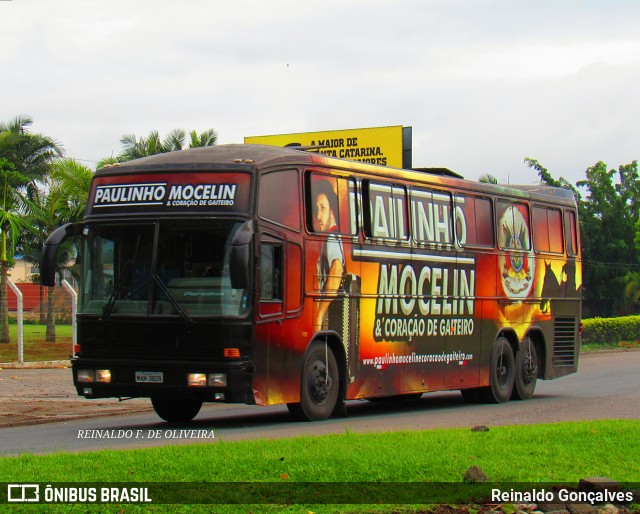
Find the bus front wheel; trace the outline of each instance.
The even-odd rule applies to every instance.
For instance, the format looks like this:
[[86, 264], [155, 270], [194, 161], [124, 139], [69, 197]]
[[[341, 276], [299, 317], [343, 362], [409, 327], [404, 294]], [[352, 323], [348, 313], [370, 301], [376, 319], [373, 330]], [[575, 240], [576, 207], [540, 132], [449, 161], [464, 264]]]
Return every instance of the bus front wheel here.
[[535, 346], [529, 337], [527, 338], [515, 357], [515, 385], [512, 395], [512, 399], [519, 400], [525, 400], [531, 398], [534, 393], [537, 381], [538, 371], [538, 360]]
[[202, 401], [187, 399], [159, 398], [151, 398], [152, 405], [157, 415], [165, 421], [177, 423], [182, 422], [189, 422], [197, 415], [200, 410], [202, 405]]
[[296, 417], [312, 421], [318, 421], [328, 419], [336, 407], [338, 400], [339, 379], [337, 362], [332, 350], [324, 343], [314, 343], [309, 349], [305, 358], [302, 374], [301, 395], [301, 400], [299, 404], [292, 404], [288, 406], [291, 413]]
[[494, 344], [491, 357], [490, 374], [490, 385], [482, 391], [484, 400], [489, 403], [503, 403], [509, 400], [513, 392], [515, 379], [515, 365], [513, 351], [507, 339], [503, 337], [499, 337]]

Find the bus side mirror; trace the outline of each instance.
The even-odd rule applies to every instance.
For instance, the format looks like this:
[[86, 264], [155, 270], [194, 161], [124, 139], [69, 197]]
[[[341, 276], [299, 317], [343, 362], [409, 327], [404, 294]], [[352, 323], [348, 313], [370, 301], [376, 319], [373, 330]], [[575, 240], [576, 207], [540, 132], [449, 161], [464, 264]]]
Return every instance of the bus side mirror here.
[[84, 225], [79, 223], [68, 223], [58, 228], [48, 236], [43, 245], [40, 266], [40, 283], [45, 286], [51, 287], [55, 285], [55, 280], [57, 253], [60, 246], [64, 241], [70, 237], [81, 235]]
[[253, 239], [254, 231], [252, 221], [247, 221], [238, 229], [234, 236], [230, 246], [229, 267], [231, 283], [232, 288], [237, 289], [245, 289], [249, 287], [251, 282], [250, 278], [251, 260], [251, 243]]

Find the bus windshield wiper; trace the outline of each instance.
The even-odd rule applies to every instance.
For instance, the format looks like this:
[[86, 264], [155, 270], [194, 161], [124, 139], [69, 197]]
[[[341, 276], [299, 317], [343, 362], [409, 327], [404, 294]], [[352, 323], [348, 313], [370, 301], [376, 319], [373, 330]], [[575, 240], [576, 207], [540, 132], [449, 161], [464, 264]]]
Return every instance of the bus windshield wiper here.
[[104, 319], [108, 319], [112, 312], [115, 305], [116, 299], [119, 292], [128, 278], [132, 269], [134, 264], [134, 260], [129, 260], [124, 271], [118, 280], [117, 284], [115, 284], [106, 304], [103, 309], [102, 318]]
[[128, 260], [126, 265], [116, 284], [115, 284], [106, 304], [103, 309], [102, 318], [107, 319], [109, 318], [115, 305], [117, 295], [120, 290], [128, 279], [134, 267], [137, 256], [140, 243], [141, 236], [139, 233], [138, 235], [134, 252], [130, 259]]
[[172, 306], [177, 312], [184, 321], [193, 324], [194, 320], [190, 318], [183, 307], [179, 303], [163, 281], [157, 273], [151, 273], [151, 277], [154, 281], [160, 288], [166, 296], [169, 302]]

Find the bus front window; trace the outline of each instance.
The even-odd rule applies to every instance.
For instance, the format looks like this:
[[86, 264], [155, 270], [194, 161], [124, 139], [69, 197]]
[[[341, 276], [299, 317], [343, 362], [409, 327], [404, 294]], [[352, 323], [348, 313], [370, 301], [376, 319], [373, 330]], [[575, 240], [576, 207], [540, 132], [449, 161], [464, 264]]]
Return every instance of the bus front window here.
[[81, 284], [80, 313], [105, 315], [118, 314], [147, 314], [149, 302], [149, 283], [154, 227], [150, 225], [129, 225], [92, 227], [85, 240]]
[[233, 222], [184, 223], [167, 221], [159, 224], [137, 225], [95, 225], [86, 239], [80, 313], [104, 315], [154, 315], [192, 317], [205, 316], [239, 316], [245, 313], [249, 304], [246, 290], [232, 288], [229, 270], [229, 256], [230, 242], [241, 224]]
[[173, 300], [190, 317], [208, 315], [238, 316], [244, 314], [248, 305], [247, 291], [243, 289], [234, 289], [231, 284], [229, 265], [230, 242], [241, 224], [232, 222], [209, 222], [201, 224], [166, 223], [161, 226], [158, 241], [156, 274], [166, 288], [161, 286], [156, 295], [157, 309], [165, 302]]

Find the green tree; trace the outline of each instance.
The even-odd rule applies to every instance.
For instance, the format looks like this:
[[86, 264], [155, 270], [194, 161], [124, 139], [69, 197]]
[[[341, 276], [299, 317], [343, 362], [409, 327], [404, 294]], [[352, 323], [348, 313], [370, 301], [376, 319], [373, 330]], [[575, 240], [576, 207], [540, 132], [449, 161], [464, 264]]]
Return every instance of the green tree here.
[[72, 159], [61, 159], [52, 164], [51, 175], [54, 181], [59, 184], [64, 192], [65, 201], [63, 217], [64, 223], [69, 222], [79, 222], [82, 220], [86, 206], [88, 201], [93, 173], [89, 168]]
[[[25, 220], [31, 228], [30, 232], [23, 235], [22, 244], [26, 261], [32, 262], [40, 262], [42, 244], [49, 234], [64, 222], [65, 194], [59, 183], [49, 177], [43, 180], [43, 187], [32, 191], [30, 197], [23, 197], [24, 210], [26, 214]], [[55, 287], [49, 287], [47, 297], [46, 333], [45, 342], [55, 342]], [[70, 258], [69, 252], [59, 251], [58, 257], [63, 263]]]
[[[637, 263], [640, 252], [640, 239], [634, 244], [634, 237], [639, 229], [638, 216], [640, 205], [640, 183], [636, 161], [626, 165], [621, 165], [618, 170], [608, 170], [606, 164], [600, 161], [586, 170], [586, 179], [578, 182], [575, 187], [563, 178], [557, 179], [538, 161], [527, 157], [524, 161], [538, 173], [542, 182], [555, 187], [562, 187], [573, 191], [578, 205], [581, 233], [583, 265], [583, 302], [585, 313], [591, 316], [608, 316], [636, 311], [637, 305], [634, 288], [640, 287], [640, 282], [631, 272]], [[578, 188], [585, 189], [584, 199]]]
[[489, 173], [488, 173], [481, 175], [478, 180], [480, 183], [497, 184], [498, 184], [498, 179], [493, 175]]
[[[577, 186], [585, 188], [587, 193], [580, 210], [584, 268], [583, 271], [585, 308], [590, 315], [607, 316], [628, 313], [628, 303], [625, 298], [626, 285], [632, 277], [628, 273], [637, 262], [638, 252], [634, 243], [634, 239], [637, 221], [638, 193], [637, 163], [620, 166], [618, 172], [612, 169], [608, 170], [606, 164], [601, 161], [586, 170], [586, 180], [577, 182]], [[617, 174], [619, 183], [614, 183]]]
[[30, 133], [27, 128], [34, 122], [29, 116], [18, 116], [6, 123], [0, 123], [0, 187], [2, 188], [0, 229], [2, 233], [0, 244], [0, 343], [9, 343], [8, 326], [7, 287], [8, 281], [9, 258], [13, 255], [12, 251], [21, 232], [30, 228], [24, 221], [22, 216], [23, 200], [21, 193], [34, 187], [35, 182], [43, 177], [48, 172], [52, 161], [62, 155], [62, 148], [52, 139], [43, 135]]
[[[72, 159], [62, 159], [53, 163], [50, 174], [41, 181], [40, 187], [31, 192], [28, 198], [24, 198], [26, 218], [32, 230], [23, 238], [23, 248], [26, 260], [35, 263], [40, 261], [43, 243], [51, 232], [64, 223], [81, 221], [89, 194], [91, 180], [93, 175], [92, 171]], [[46, 312], [46, 342], [55, 342], [55, 288], [51, 287], [48, 290]], [[70, 240], [58, 252], [58, 258], [57, 267], [59, 271], [68, 267], [69, 263], [78, 252]], [[41, 313], [45, 311], [41, 308]]]
[[193, 129], [190, 133], [190, 148], [212, 146], [216, 144], [218, 136], [216, 131], [213, 129], [209, 129], [199, 134]]
[[20, 199], [16, 192], [16, 187], [25, 182], [26, 178], [15, 170], [15, 166], [5, 158], [0, 158], [0, 230], [1, 234], [0, 249], [0, 343], [9, 343], [8, 310], [8, 298], [7, 294], [8, 280], [8, 270], [10, 266], [10, 256], [9, 249], [15, 248], [15, 243], [22, 230], [27, 230], [28, 226], [19, 212]]
[[625, 275], [625, 280], [626, 284], [625, 289], [625, 296], [627, 311], [632, 311], [637, 312], [640, 308], [640, 272], [632, 271]]
[[[123, 147], [122, 152], [116, 157], [111, 157], [103, 159], [98, 163], [98, 168], [103, 167], [108, 164], [114, 164], [131, 160], [147, 156], [181, 150], [186, 148], [187, 138], [186, 132], [182, 129], [174, 129], [163, 140], [160, 136], [157, 130], [153, 130], [146, 136], [137, 137], [133, 134], [129, 134], [123, 135], [120, 141]], [[209, 129], [199, 134], [194, 130], [189, 133], [189, 148], [211, 146], [215, 145], [218, 137], [217, 132], [213, 129]]]
[[571, 190], [576, 198], [576, 201], [580, 201], [580, 193], [572, 184], [562, 177], [555, 179], [547, 169], [535, 159], [527, 157], [524, 160], [528, 166], [538, 172], [541, 182], [547, 185]]

